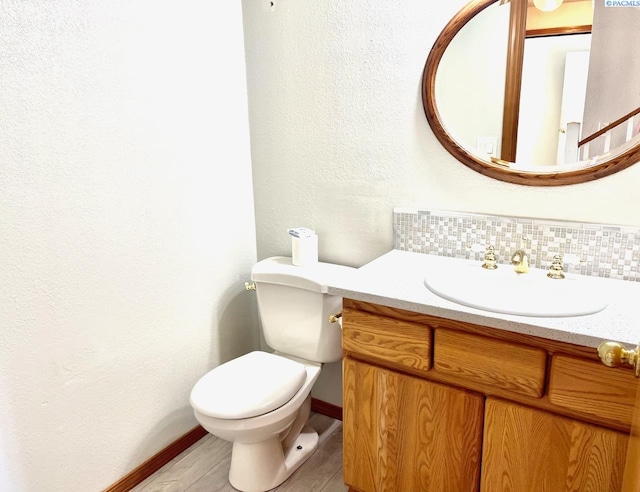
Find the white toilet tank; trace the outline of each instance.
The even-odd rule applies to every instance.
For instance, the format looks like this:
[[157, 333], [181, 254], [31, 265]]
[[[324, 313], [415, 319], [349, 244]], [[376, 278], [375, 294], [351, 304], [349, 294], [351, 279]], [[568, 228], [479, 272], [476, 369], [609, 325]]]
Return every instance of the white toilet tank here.
[[335, 276], [349, 275], [355, 268], [320, 262], [310, 266], [294, 266], [289, 257], [272, 257], [259, 262], [253, 267], [251, 277], [256, 286], [256, 291], [261, 324], [266, 342], [275, 351], [315, 362], [326, 363], [339, 361], [342, 355], [340, 322], [331, 323], [328, 317], [342, 312], [342, 297], [327, 294], [327, 286]]

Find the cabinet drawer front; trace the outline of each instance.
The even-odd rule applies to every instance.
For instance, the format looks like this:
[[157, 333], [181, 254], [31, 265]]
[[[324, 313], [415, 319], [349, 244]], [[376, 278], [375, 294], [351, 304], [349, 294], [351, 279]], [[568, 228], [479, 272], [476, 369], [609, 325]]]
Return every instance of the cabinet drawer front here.
[[471, 334], [444, 329], [436, 329], [434, 337], [434, 368], [437, 372], [458, 378], [467, 382], [474, 382], [528, 396], [539, 397], [543, 396], [546, 367], [546, 352], [541, 349], [533, 348]]
[[631, 370], [609, 368], [599, 362], [585, 360], [563, 355], [554, 355], [552, 359], [549, 389], [549, 401], [555, 405], [599, 417], [604, 422], [613, 422], [627, 426], [631, 424], [635, 400], [635, 393], [637, 386], [637, 382]]
[[343, 309], [343, 350], [364, 359], [376, 362], [393, 368], [397, 368], [420, 374], [427, 371], [431, 368], [431, 330], [426, 326], [349, 309]]

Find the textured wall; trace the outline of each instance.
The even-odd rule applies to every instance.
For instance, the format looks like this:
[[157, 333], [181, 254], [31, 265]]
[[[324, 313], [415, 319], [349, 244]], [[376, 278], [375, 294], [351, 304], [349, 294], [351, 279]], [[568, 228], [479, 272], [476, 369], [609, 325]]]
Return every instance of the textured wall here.
[[[400, 206], [605, 223], [640, 225], [637, 190], [640, 185], [640, 165], [598, 181], [566, 187], [534, 188], [500, 182], [475, 173], [451, 157], [437, 142], [424, 116], [420, 96], [420, 81], [426, 58], [439, 32], [465, 2], [409, 0], [390, 2], [316, 0], [274, 0], [272, 9], [267, 1], [243, 0], [252, 150], [259, 258], [291, 251], [286, 228], [303, 225], [314, 228], [319, 232], [319, 253], [321, 260], [359, 266], [392, 249], [393, 206]], [[339, 369], [332, 368], [324, 372], [313, 393], [340, 403]], [[473, 85], [475, 74], [469, 72], [468, 83]]]
[[[371, 2], [360, 0], [349, 2], [276, 0], [271, 9], [268, 2], [243, 1], [254, 177], [259, 258], [289, 251], [287, 227], [305, 225], [318, 229], [321, 258], [358, 266], [391, 248], [392, 206], [416, 205], [425, 208], [533, 216], [605, 223], [640, 224], [639, 212], [626, 204], [633, 202], [640, 179], [640, 166], [594, 182], [559, 188], [524, 187], [489, 179], [462, 166], [440, 146], [427, 124], [420, 98], [420, 82], [424, 63], [434, 40], [448, 21], [464, 4], [464, 0], [445, 2], [408, 0], [401, 2]], [[594, 207], [594, 196], [603, 198]], [[473, 85], [473, 73], [467, 82]]]
[[[441, 116], [443, 125], [456, 141], [462, 144], [466, 150], [483, 158], [487, 158], [484, 148], [477, 149], [477, 137], [492, 137], [495, 141], [494, 155], [499, 157], [501, 153], [501, 139], [503, 120], [503, 107], [506, 72], [510, 6], [503, 7], [496, 3], [484, 10], [462, 28], [453, 38], [439, 64], [436, 80], [436, 103]], [[475, 73], [474, 84], [469, 84], [469, 73]]]
[[0, 432], [0, 491], [100, 491], [197, 424], [187, 400], [192, 386], [210, 367], [258, 346], [254, 299], [242, 287], [256, 258], [241, 11], [235, 2], [147, 0], [53, 0], [29, 2], [7, 0], [0, 3], [0, 74]]

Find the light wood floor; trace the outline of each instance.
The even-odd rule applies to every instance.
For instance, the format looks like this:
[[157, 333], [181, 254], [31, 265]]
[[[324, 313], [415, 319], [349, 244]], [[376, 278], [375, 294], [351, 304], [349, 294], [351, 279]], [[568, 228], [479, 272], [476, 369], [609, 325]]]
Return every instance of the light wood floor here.
[[[232, 492], [236, 490], [228, 483], [228, 474], [230, 463], [231, 443], [219, 439], [209, 434], [189, 448], [132, 490], [134, 492]], [[345, 492], [349, 489], [343, 484], [342, 473], [342, 423], [338, 421], [320, 414], [313, 414], [308, 423], [318, 432], [320, 441], [318, 449], [288, 480], [273, 490], [280, 492]]]

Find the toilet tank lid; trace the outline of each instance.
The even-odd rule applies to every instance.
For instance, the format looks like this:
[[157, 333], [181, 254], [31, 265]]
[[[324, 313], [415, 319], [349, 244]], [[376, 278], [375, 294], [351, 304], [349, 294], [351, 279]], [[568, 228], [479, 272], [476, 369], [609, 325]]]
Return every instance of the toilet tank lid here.
[[270, 353], [259, 351], [254, 351], [225, 363], [208, 372], [195, 384], [191, 392], [190, 401], [192, 407], [202, 414], [221, 419], [243, 419], [265, 414], [280, 407], [289, 401], [301, 388], [307, 377], [306, 367], [295, 361]]
[[251, 279], [255, 282], [259, 282], [286, 285], [294, 287], [313, 291], [321, 293], [326, 293], [330, 284], [336, 281], [339, 276], [349, 275], [355, 271], [355, 268], [346, 266], [320, 262], [307, 266], [294, 266], [290, 257], [274, 256], [256, 263], [252, 269]]

